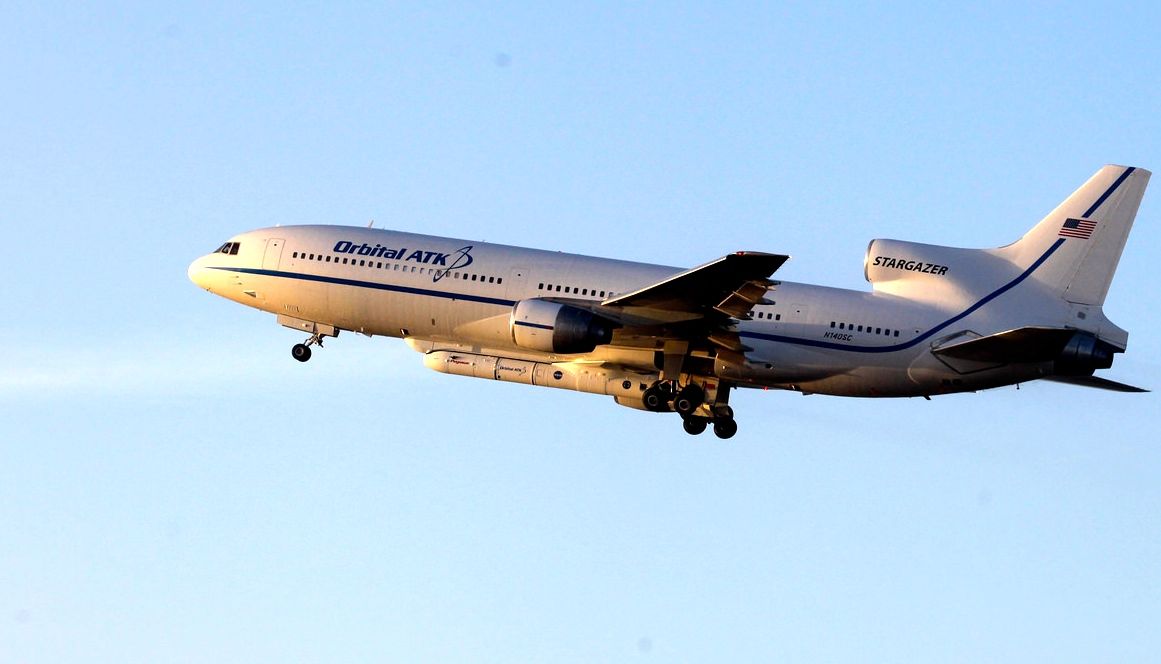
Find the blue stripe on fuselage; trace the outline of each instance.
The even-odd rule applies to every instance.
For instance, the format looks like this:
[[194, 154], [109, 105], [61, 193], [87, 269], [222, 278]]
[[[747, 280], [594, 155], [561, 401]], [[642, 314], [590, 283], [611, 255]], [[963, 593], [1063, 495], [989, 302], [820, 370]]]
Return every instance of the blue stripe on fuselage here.
[[458, 300], [462, 300], [501, 306], [513, 306], [517, 303], [512, 300], [438, 290], [426, 289], [375, 282], [303, 273], [250, 268], [226, 267], [211, 267], [210, 269], [238, 272], [248, 274], [326, 283], [440, 298]]
[[[1010, 282], [997, 289], [960, 313], [933, 327], [921, 335], [902, 343], [883, 346], [864, 346], [839, 344], [831, 342], [758, 332], [739, 331], [739, 337], [851, 352], [868, 353], [890, 353], [911, 348], [973, 313], [993, 300], [1021, 283], [1045, 262], [1066, 240], [1059, 237], [1054, 244], [1024, 272]], [[329, 276], [251, 268], [215, 267], [213, 269], [263, 276], [303, 280], [447, 299], [468, 301], [509, 307], [515, 305], [516, 301], [512, 300], [445, 291], [419, 288]]]
[[739, 337], [750, 338], [844, 351], [866, 353], [887, 353], [911, 348], [966, 317], [1022, 282], [1037, 269], [1066, 241], [1060, 237], [1044, 254], [1019, 276], [978, 301], [960, 313], [930, 329], [926, 332], [906, 342], [885, 346], [854, 346], [822, 341], [755, 332], [739, 332]]

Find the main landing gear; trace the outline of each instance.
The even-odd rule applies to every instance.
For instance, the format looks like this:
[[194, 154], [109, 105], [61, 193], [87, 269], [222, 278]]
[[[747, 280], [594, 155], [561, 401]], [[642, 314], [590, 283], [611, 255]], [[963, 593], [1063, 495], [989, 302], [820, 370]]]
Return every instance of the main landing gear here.
[[712, 407], [713, 417], [694, 415], [683, 417], [683, 427], [686, 432], [692, 435], [698, 435], [704, 432], [712, 423], [713, 434], [722, 439], [729, 439], [737, 433], [738, 427], [733, 417], [732, 409], [727, 405]]
[[315, 333], [305, 343], [295, 344], [291, 350], [292, 357], [299, 362], [305, 362], [311, 359], [312, 353], [310, 346], [315, 345], [321, 348], [323, 347], [323, 335]]
[[731, 409], [725, 402], [728, 386], [718, 386], [718, 393], [714, 403], [706, 403], [706, 393], [703, 387], [695, 383], [691, 383], [679, 389], [675, 381], [658, 381], [644, 391], [642, 398], [645, 406], [649, 411], [658, 412], [676, 411], [682, 418], [684, 431], [692, 435], [700, 435], [712, 424], [715, 435], [722, 439], [728, 439], [735, 435], [738, 428]]

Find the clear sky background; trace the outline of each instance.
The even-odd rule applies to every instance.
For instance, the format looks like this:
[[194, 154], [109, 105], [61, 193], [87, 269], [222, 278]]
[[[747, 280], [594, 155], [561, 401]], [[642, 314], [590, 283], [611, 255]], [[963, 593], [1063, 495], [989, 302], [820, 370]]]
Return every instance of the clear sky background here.
[[[877, 4], [330, 4], [294, 7], [232, 3], [185, 5], [5, 3], [0, 6], [0, 277], [6, 350], [0, 366], [0, 663], [281, 662], [1155, 661], [1161, 649], [1161, 467], [1159, 398], [1041, 384], [932, 399], [859, 400], [746, 390], [733, 398], [742, 430], [730, 441], [684, 435], [676, 418], [627, 410], [602, 397], [437, 375], [400, 341], [343, 335], [302, 366], [288, 352], [303, 336], [188, 283], [186, 265], [240, 231], [275, 224], [360, 224], [690, 267], [739, 248], [792, 254], [780, 278], [862, 289], [863, 250], [875, 236], [979, 248], [1012, 242], [1106, 162], [1161, 170], [1161, 14], [1152, 3], [985, 3], [949, 10], [927, 3]], [[1161, 323], [1156, 296], [1161, 184], [1155, 181], [1142, 206], [1105, 311], [1132, 336], [1107, 377], [1160, 389]]]

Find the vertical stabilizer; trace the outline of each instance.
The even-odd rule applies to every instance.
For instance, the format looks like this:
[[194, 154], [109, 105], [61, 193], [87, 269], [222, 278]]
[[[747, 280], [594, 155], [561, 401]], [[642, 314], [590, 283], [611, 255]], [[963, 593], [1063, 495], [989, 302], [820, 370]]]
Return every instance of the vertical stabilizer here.
[[1140, 168], [1109, 165], [1101, 169], [1017, 242], [990, 252], [1024, 269], [1036, 266], [1030, 277], [1069, 302], [1098, 307], [1103, 304], [1150, 176], [1150, 172]]

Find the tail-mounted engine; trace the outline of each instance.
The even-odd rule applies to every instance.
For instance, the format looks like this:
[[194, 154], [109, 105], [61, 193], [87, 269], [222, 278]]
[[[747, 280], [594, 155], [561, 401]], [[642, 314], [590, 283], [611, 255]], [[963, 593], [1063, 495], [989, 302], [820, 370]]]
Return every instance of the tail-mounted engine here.
[[530, 299], [518, 302], [514, 308], [511, 317], [511, 328], [514, 341], [518, 346], [540, 351], [565, 354], [590, 352], [598, 346], [611, 342], [615, 324], [588, 311], [570, 306], [539, 299]]

